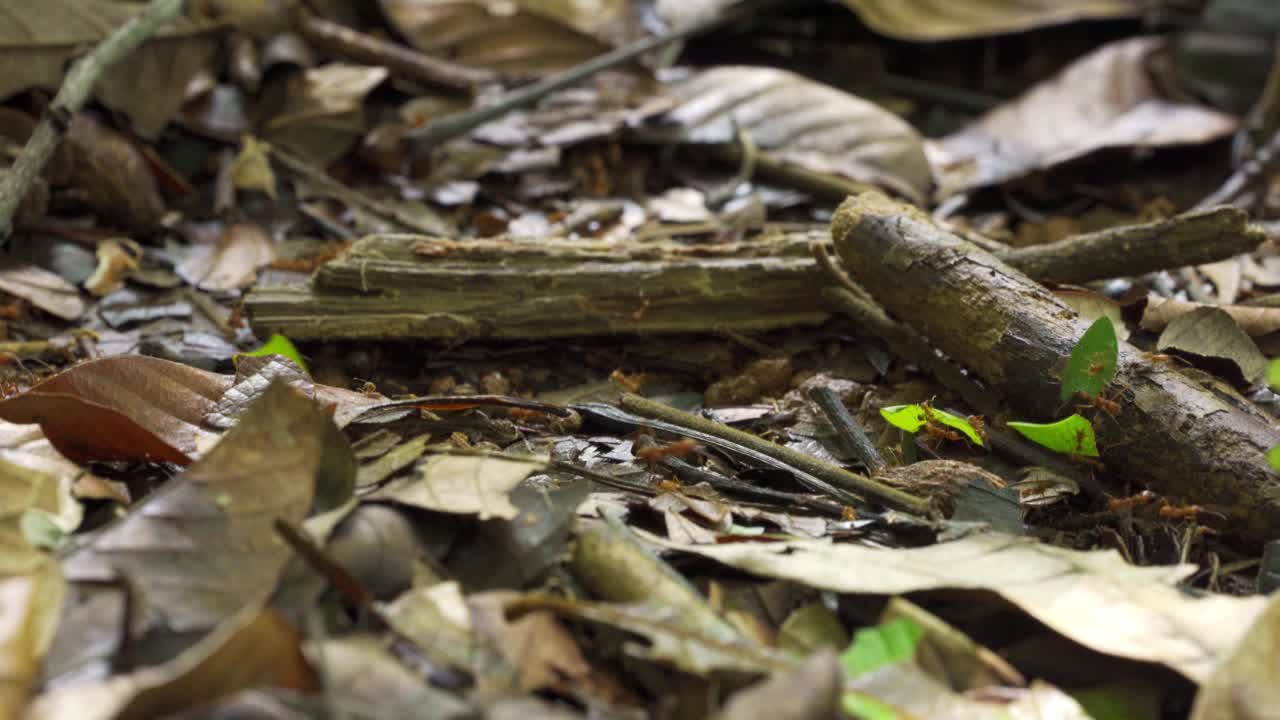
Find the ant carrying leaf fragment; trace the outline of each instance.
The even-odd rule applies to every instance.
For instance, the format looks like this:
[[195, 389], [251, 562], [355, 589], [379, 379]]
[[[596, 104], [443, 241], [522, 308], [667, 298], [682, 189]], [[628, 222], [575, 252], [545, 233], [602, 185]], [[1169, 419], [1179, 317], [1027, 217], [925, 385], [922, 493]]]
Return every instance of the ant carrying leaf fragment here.
[[1077, 413], [1053, 423], [1036, 423], [1011, 421], [1006, 424], [1039, 445], [1058, 452], [1087, 457], [1099, 457], [1099, 452], [1096, 443], [1096, 438], [1092, 424], [1085, 418]]
[[1082, 392], [1090, 397], [1099, 397], [1115, 377], [1118, 357], [1118, 343], [1113, 322], [1105, 315], [1098, 318], [1081, 337], [1073, 349], [1063, 376], [1060, 397], [1064, 404]]
[[909, 433], [916, 433], [923, 429], [932, 438], [954, 442], [959, 441], [963, 436], [979, 447], [984, 446], [983, 433], [978, 431], [970, 421], [956, 415], [933, 407], [927, 402], [918, 404], [900, 405], [885, 407], [880, 410], [881, 416], [891, 425]]

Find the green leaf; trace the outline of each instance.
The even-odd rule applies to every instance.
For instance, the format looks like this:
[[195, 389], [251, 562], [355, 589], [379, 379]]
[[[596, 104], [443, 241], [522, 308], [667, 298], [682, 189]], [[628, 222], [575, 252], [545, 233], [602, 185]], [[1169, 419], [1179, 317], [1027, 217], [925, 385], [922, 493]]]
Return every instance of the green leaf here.
[[1269, 387], [1274, 391], [1280, 391], [1280, 357], [1269, 361], [1267, 367], [1267, 371], [1266, 376]]
[[970, 441], [979, 446], [983, 446], [982, 438], [965, 418], [945, 411], [917, 404], [884, 407], [880, 412], [883, 418], [891, 425], [909, 433], [916, 433], [929, 421], [953, 428], [966, 436]]
[[1099, 317], [1082, 336], [1072, 352], [1063, 377], [1060, 398], [1064, 402], [1071, 400], [1078, 393], [1082, 392], [1092, 397], [1099, 396], [1115, 376], [1117, 364], [1118, 346], [1114, 326], [1110, 318], [1104, 315]]
[[238, 353], [237, 357], [242, 356], [259, 357], [271, 355], [280, 355], [290, 360], [309, 375], [309, 371], [301, 355], [293, 343], [283, 335], [277, 333], [271, 335], [269, 339], [260, 347], [254, 350]]
[[918, 432], [927, 422], [922, 408], [916, 404], [900, 405], [883, 407], [880, 411], [881, 416], [891, 425], [909, 433]]
[[1267, 460], [1272, 469], [1280, 472], [1280, 444], [1268, 450], [1267, 455], [1266, 453]]
[[913, 658], [919, 641], [925, 632], [920, 626], [905, 618], [898, 618], [874, 627], [866, 628], [858, 631], [849, 647], [841, 654], [840, 661], [847, 675], [852, 678], [890, 664], [909, 661]]
[[1094, 431], [1090, 422], [1079, 414], [1074, 414], [1069, 417], [1053, 423], [1007, 422], [1008, 426], [1016, 430], [1032, 441], [1054, 451], [1091, 457], [1098, 457], [1098, 453]]

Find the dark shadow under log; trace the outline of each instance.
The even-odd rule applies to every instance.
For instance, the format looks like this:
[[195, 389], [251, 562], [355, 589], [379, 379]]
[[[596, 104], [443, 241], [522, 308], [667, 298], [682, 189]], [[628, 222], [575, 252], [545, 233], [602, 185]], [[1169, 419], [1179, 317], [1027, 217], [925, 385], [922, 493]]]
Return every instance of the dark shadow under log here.
[[[966, 366], [1029, 420], [1048, 421], [1071, 413], [1059, 399], [1060, 375], [1070, 352], [1089, 324], [1041, 285], [981, 249], [939, 228], [919, 210], [874, 193], [848, 199], [832, 219], [832, 236], [844, 267], [888, 312], [919, 331], [936, 347]], [[1166, 495], [1220, 510], [1229, 517], [1229, 531], [1251, 543], [1272, 539], [1280, 525], [1280, 475], [1270, 470], [1264, 455], [1280, 438], [1270, 419], [1227, 387], [1200, 383], [1172, 367], [1152, 362], [1133, 346], [1121, 342], [1119, 370], [1111, 390], [1122, 409], [1114, 418], [1102, 415], [1097, 426], [1104, 461], [1113, 473]]]

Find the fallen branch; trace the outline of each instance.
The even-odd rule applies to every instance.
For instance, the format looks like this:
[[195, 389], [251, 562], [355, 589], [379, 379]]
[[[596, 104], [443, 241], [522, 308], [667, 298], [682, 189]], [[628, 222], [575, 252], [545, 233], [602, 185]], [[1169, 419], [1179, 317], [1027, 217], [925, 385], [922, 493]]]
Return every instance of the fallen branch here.
[[[919, 210], [871, 192], [846, 201], [833, 218], [832, 235], [844, 267], [888, 312], [909, 323], [934, 346], [968, 368], [1031, 420], [1049, 420], [1064, 411], [1058, 398], [1060, 368], [1089, 324], [1036, 282], [958, 236], [942, 230]], [[1208, 389], [1175, 369], [1148, 360], [1135, 347], [1121, 342], [1119, 372], [1114, 383], [1121, 411], [1101, 421], [1102, 459], [1132, 481], [1149, 483], [1152, 490], [1223, 510], [1234, 533], [1251, 542], [1270, 540], [1280, 523], [1280, 477], [1269, 468], [1264, 455], [1280, 438], [1269, 419], [1249, 402], [1221, 387]]]
[[1080, 283], [1107, 277], [1135, 276], [1170, 268], [1214, 262], [1255, 250], [1266, 238], [1265, 232], [1248, 226], [1248, 213], [1234, 207], [1224, 206], [1189, 212], [1161, 221], [1114, 228], [1076, 236], [1053, 243], [1006, 250], [996, 253], [1001, 260], [1042, 282]]
[[72, 116], [81, 110], [88, 101], [99, 78], [108, 67], [124, 58], [161, 28], [179, 15], [184, 5], [183, 0], [151, 0], [143, 12], [126, 23], [105, 39], [90, 53], [75, 63], [67, 74], [60, 89], [13, 165], [0, 181], [0, 245], [10, 236], [14, 214], [62, 140]]

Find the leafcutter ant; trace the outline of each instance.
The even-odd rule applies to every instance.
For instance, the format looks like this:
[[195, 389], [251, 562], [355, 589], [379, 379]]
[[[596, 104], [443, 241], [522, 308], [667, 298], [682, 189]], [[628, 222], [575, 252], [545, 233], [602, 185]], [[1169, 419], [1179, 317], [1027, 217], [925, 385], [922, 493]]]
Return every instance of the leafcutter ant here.
[[1156, 498], [1156, 494], [1148, 490], [1145, 490], [1130, 496], [1121, 498], [1110, 498], [1107, 502], [1107, 510], [1113, 512], [1127, 511], [1146, 504], [1152, 501]]
[[651, 465], [657, 464], [670, 457], [683, 458], [689, 456], [698, 448], [697, 442], [689, 438], [683, 438], [674, 442], [664, 445], [653, 445], [632, 449], [633, 456]]

